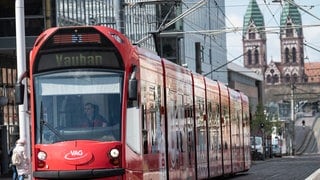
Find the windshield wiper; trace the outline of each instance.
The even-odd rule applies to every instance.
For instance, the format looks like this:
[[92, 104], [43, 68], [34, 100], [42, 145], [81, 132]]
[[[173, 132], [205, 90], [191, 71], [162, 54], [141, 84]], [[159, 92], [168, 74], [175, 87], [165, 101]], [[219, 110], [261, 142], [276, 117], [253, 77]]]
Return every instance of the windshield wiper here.
[[43, 104], [41, 100], [40, 111], [40, 135], [41, 133], [40, 140], [41, 144], [42, 142], [43, 126], [43, 125], [47, 127], [52, 132], [61, 140], [65, 140], [65, 138], [54, 128], [45, 120], [44, 115], [43, 108]]

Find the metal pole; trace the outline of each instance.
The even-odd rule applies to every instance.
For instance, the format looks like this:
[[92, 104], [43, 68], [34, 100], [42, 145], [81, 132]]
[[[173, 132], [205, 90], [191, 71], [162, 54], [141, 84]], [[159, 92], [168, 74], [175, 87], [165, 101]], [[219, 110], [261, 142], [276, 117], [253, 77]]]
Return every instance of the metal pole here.
[[[18, 77], [22, 74], [23, 74], [26, 68], [25, 61], [25, 37], [24, 10], [24, 0], [16, 0], [16, 8], [15, 12], [16, 20], [16, 42], [17, 70]], [[26, 138], [26, 134], [24, 125], [25, 121], [24, 120], [25, 116], [22, 114], [25, 112], [24, 105], [20, 105], [19, 108], [19, 128], [20, 138]]]
[[[16, 39], [17, 71], [17, 77], [20, 77], [26, 70], [26, 55], [25, 48], [26, 50], [25, 39], [25, 26], [24, 5], [24, 0], [16, 0], [15, 3], [15, 8], [16, 30]], [[25, 139], [26, 141], [26, 149], [28, 158], [30, 159], [30, 128], [28, 128], [29, 124], [27, 116], [27, 88], [25, 88], [24, 104], [20, 105], [19, 106], [19, 134], [21, 139]], [[26, 80], [23, 80], [23, 83], [26, 84]], [[31, 179], [31, 176], [28, 176], [28, 179]]]
[[291, 112], [292, 128], [292, 135], [291, 133], [292, 137], [291, 140], [292, 142], [291, 147], [290, 151], [291, 149], [291, 155], [294, 155], [295, 151], [294, 153], [295, 149], [295, 128], [294, 113], [294, 86], [292, 82], [291, 84]]
[[195, 63], [196, 67], [196, 72], [200, 74], [202, 74], [202, 71], [201, 62], [202, 64], [201, 59], [201, 43], [199, 42], [195, 42], [195, 59], [196, 63], [195, 61], [196, 65]]

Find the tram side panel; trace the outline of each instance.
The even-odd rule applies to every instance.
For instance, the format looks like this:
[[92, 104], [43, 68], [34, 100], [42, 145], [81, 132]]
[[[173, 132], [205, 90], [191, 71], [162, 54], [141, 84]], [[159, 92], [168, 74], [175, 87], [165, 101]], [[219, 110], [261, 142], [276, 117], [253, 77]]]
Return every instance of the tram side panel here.
[[232, 89], [228, 88], [229, 92], [230, 104], [230, 109], [231, 129], [231, 138], [232, 158], [232, 172], [234, 173], [239, 172], [243, 170], [242, 164], [243, 156], [243, 152], [242, 147], [243, 145], [241, 135], [241, 125], [242, 127], [241, 120], [241, 100], [240, 93]]
[[193, 111], [192, 85], [191, 72], [188, 70], [170, 62], [163, 59], [165, 70], [166, 105], [167, 121], [167, 138], [168, 144], [167, 148], [168, 154], [168, 175], [169, 179], [195, 179], [195, 161], [195, 142], [194, 138], [195, 134], [194, 129], [195, 124], [194, 123]]
[[221, 109], [220, 107], [221, 125], [221, 140], [222, 146], [223, 166], [223, 174], [229, 174], [232, 172], [231, 155], [231, 124], [229, 114], [230, 109], [229, 108], [229, 95], [227, 86], [219, 82], [220, 97]]
[[209, 162], [209, 177], [212, 177], [221, 176], [223, 172], [222, 169], [222, 150], [221, 137], [220, 120], [220, 116], [219, 87], [217, 82], [206, 78], [205, 77], [207, 94], [206, 96], [207, 102], [206, 100], [207, 106], [207, 113], [208, 135], [208, 144], [209, 158], [208, 156]]
[[244, 147], [243, 145], [244, 155], [244, 171], [246, 171], [250, 169], [251, 165], [251, 154], [250, 135], [250, 117], [249, 102], [248, 95], [247, 97], [244, 93], [240, 92], [241, 96], [242, 103], [242, 107], [243, 131], [243, 141]]
[[204, 77], [198, 74], [192, 74], [193, 80], [195, 104], [195, 115], [196, 137], [196, 144], [197, 174], [197, 178], [199, 179], [203, 179], [208, 177], [208, 151], [207, 146], [208, 148], [207, 131], [207, 123], [206, 106], [205, 101], [206, 103]]
[[238, 121], [239, 127], [239, 134], [240, 148], [239, 146], [240, 155], [238, 164], [239, 168], [239, 172], [245, 171], [245, 167], [244, 148], [244, 132], [243, 123], [243, 119], [242, 112], [243, 114], [242, 105], [242, 101], [240, 92], [238, 92], [237, 108], [236, 110], [237, 114], [236, 115], [239, 122]]
[[[142, 149], [141, 153], [142, 155], [142, 167], [143, 174], [142, 179], [158, 179], [166, 177], [166, 164], [165, 159], [166, 155], [165, 148], [165, 120], [163, 111], [164, 105], [163, 78], [161, 62], [160, 58], [157, 60], [155, 60], [145, 56], [140, 56], [140, 94], [141, 100], [140, 107], [141, 111], [140, 116], [141, 139]], [[131, 128], [129, 125], [127, 128]]]

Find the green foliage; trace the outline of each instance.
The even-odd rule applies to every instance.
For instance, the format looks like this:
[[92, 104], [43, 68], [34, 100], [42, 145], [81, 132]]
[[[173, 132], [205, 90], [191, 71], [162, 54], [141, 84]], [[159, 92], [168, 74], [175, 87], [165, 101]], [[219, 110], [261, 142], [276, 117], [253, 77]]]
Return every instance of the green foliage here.
[[256, 110], [256, 111], [251, 121], [251, 134], [254, 135], [262, 135], [264, 132], [264, 135], [271, 135], [272, 131], [272, 126], [273, 128], [274, 124], [269, 117], [267, 117], [264, 110], [265, 110], [263, 105], [262, 104], [258, 104]]

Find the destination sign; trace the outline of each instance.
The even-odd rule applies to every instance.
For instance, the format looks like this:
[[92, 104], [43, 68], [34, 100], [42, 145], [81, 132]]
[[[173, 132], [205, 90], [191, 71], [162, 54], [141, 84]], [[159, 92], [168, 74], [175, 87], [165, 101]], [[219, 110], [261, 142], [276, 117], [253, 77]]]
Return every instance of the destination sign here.
[[102, 68], [100, 67], [113, 68], [121, 68], [121, 64], [118, 59], [114, 52], [102, 51], [83, 51], [79, 52], [64, 52], [58, 53], [42, 54], [38, 60], [37, 66], [36, 67], [37, 71], [50, 70], [48, 69], [70, 68], [74, 68], [93, 67], [97, 67]]

